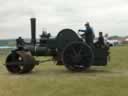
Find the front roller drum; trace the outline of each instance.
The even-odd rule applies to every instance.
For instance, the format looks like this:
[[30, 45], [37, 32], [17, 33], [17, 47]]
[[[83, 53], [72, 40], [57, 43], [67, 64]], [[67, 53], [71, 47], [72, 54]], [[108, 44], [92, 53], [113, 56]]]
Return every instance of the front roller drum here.
[[6, 60], [6, 64], [5, 65], [8, 71], [12, 73], [21, 74], [31, 72], [37, 62], [35, 61], [34, 57], [31, 56], [30, 52], [18, 51], [14, 51], [16, 52], [11, 52], [13, 53], [9, 54]]

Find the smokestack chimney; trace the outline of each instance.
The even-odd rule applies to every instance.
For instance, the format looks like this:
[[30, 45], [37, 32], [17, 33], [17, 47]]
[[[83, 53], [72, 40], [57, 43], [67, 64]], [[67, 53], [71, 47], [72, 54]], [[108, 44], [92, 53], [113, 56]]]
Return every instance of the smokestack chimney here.
[[34, 46], [36, 43], [36, 18], [32, 18], [30, 19], [31, 21], [31, 42]]

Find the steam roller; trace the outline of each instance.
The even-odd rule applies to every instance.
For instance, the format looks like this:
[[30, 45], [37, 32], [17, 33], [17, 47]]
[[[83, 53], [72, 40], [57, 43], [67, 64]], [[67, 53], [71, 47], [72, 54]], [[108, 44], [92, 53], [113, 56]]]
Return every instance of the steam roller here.
[[[31, 27], [31, 37], [30, 41], [27, 41], [20, 37], [16, 40], [16, 49], [12, 50], [10, 54], [7, 57], [5, 62], [5, 66], [8, 71], [15, 74], [19, 74], [28, 73], [32, 71], [35, 66], [46, 62], [52, 60], [56, 61], [57, 62], [56, 65], [63, 65], [70, 71], [80, 72], [86, 70], [90, 68], [90, 66], [104, 66], [108, 64], [109, 56], [109, 48], [105, 45], [101, 47], [99, 47], [95, 46], [95, 42], [91, 47], [88, 43], [87, 45], [85, 38], [83, 38], [76, 33], [76, 32], [71, 29], [64, 29], [59, 32], [56, 37], [51, 37], [50, 33], [46, 33], [44, 30], [40, 36], [40, 39], [36, 39], [36, 18], [32, 18], [30, 19]], [[34, 58], [37, 56], [52, 56], [53, 58], [49, 60], [45, 60], [39, 61]]]

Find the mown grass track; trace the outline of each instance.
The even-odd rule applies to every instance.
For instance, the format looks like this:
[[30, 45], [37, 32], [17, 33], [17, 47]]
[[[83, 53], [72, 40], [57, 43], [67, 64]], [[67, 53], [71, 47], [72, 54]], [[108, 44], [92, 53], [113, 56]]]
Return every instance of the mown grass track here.
[[[93, 67], [89, 70], [85, 72], [80, 73], [76, 73], [70, 72], [62, 66], [57, 66], [52, 63], [54, 62], [48, 62], [44, 64], [40, 64], [40, 65], [35, 67], [32, 73], [21, 75], [16, 75], [8, 73], [4, 66], [1, 64], [4, 64], [5, 58], [8, 53], [9, 50], [0, 50], [0, 96], [128, 96], [128, 46], [118, 46], [120, 47], [115, 47], [111, 48], [111, 60], [109, 64], [105, 67]], [[48, 57], [42, 57], [38, 59], [46, 59], [50, 57]]]

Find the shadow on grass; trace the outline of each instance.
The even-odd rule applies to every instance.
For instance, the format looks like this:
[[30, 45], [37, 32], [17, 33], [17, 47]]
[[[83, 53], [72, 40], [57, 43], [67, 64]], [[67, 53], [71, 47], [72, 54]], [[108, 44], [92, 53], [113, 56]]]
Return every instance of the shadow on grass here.
[[[98, 74], [96, 75], [101, 74], [112, 74], [121, 73], [119, 72], [114, 71], [110, 70], [107, 70], [103, 68], [104, 69], [99, 69], [91, 68], [87, 70], [80, 72], [76, 72], [70, 71], [64, 68], [62, 69], [52, 69], [48, 70], [47, 68], [47, 70], [43, 70], [39, 69], [38, 71], [38, 69], [34, 70], [30, 73], [26, 74], [28, 75], [32, 74], [30, 75], [44, 76], [45, 75], [46, 76], [50, 75], [48, 76], [53, 75], [59, 76], [62, 75], [82, 75], [82, 74], [86, 75], [93, 74]], [[26, 75], [25, 73], [24, 75]]]
[[122, 72], [111, 70], [109, 70], [103, 67], [99, 68], [100, 67], [91, 68], [87, 70], [80, 72], [76, 72], [70, 71], [67, 69], [63, 67], [58, 68], [60, 67], [55, 67], [51, 68], [53, 67], [48, 68], [44, 69], [46, 68], [42, 68], [38, 67], [40, 68], [35, 68], [32, 72], [23, 74], [16, 74], [8, 73], [8, 75], [16, 75], [27, 76], [31, 75], [29, 76], [53, 76], [51, 75], [55, 76], [56, 74], [56, 76], [67, 75], [84, 75], [82, 74], [86, 75], [90, 75], [93, 74], [91, 75], [105, 74], [115, 74], [120, 73]]

